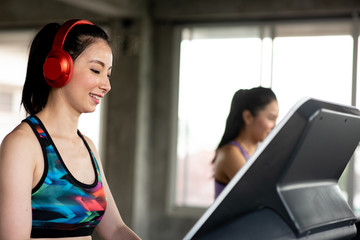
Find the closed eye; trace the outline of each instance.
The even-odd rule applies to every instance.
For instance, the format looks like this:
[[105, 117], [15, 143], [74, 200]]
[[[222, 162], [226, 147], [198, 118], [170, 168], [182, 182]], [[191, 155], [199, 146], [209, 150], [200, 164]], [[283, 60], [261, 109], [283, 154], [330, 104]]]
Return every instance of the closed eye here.
[[278, 116], [274, 115], [270, 114], [272, 115], [268, 115], [268, 119], [273, 121], [274, 120], [278, 119], [277, 118], [277, 117]]
[[99, 71], [95, 69], [92, 69], [90, 70], [96, 74], [100, 74], [100, 71]]

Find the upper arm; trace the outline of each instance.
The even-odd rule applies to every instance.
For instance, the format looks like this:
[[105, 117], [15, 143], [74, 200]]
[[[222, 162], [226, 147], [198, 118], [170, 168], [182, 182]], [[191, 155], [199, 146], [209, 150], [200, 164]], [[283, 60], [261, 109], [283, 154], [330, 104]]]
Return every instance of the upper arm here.
[[31, 157], [31, 146], [35, 143], [23, 131], [15, 130], [6, 137], [1, 144], [0, 149], [0, 239], [29, 239], [30, 235], [32, 222], [31, 195], [34, 167], [35, 169], [35, 164]]
[[230, 180], [231, 180], [240, 169], [246, 162], [245, 158], [236, 147], [232, 146], [227, 146], [221, 154], [220, 159], [221, 157], [221, 167], [222, 171], [226, 177]]

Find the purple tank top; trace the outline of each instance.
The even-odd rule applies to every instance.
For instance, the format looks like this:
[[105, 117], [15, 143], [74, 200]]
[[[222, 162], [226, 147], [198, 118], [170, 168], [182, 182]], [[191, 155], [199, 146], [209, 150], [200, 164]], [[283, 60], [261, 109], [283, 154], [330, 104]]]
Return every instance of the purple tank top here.
[[[220, 182], [219, 181], [215, 179], [215, 198], [219, 197], [218, 196], [223, 190], [227, 184]], [[244, 156], [246, 161], [249, 159], [249, 155], [248, 154], [245, 150], [239, 143], [235, 141], [232, 141], [228, 143], [235, 146], [241, 151], [241, 152]]]

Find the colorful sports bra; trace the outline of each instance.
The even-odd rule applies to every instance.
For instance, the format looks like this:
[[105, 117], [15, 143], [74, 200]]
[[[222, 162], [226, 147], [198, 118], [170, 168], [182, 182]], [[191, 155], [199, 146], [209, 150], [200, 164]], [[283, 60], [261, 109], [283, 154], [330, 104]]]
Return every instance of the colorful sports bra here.
[[89, 152], [96, 178], [94, 184], [84, 184], [75, 179], [64, 163], [55, 145], [42, 122], [35, 116], [30, 116], [24, 120], [30, 125], [38, 139], [41, 145], [44, 157], [44, 173], [39, 183], [32, 190], [31, 200], [32, 210], [32, 225], [31, 238], [48, 238], [71, 237], [84, 236], [91, 235], [94, 229], [103, 217], [107, 204], [98, 164], [95, 157], [79, 130], [78, 135], [80, 136]]

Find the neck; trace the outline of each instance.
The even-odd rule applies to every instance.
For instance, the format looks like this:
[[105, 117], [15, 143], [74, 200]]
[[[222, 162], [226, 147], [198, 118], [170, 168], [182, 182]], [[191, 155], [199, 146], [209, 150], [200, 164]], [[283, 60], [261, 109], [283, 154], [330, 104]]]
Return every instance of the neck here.
[[53, 101], [50, 97], [44, 109], [37, 114], [37, 115], [41, 120], [44, 124], [49, 132], [52, 136], [73, 137], [77, 137], [77, 132], [80, 115], [81, 114], [68, 107], [66, 103], [59, 101]]
[[253, 141], [248, 137], [244, 136], [244, 134], [241, 134], [234, 140], [239, 143], [250, 156], [254, 153], [257, 147], [258, 143]]

